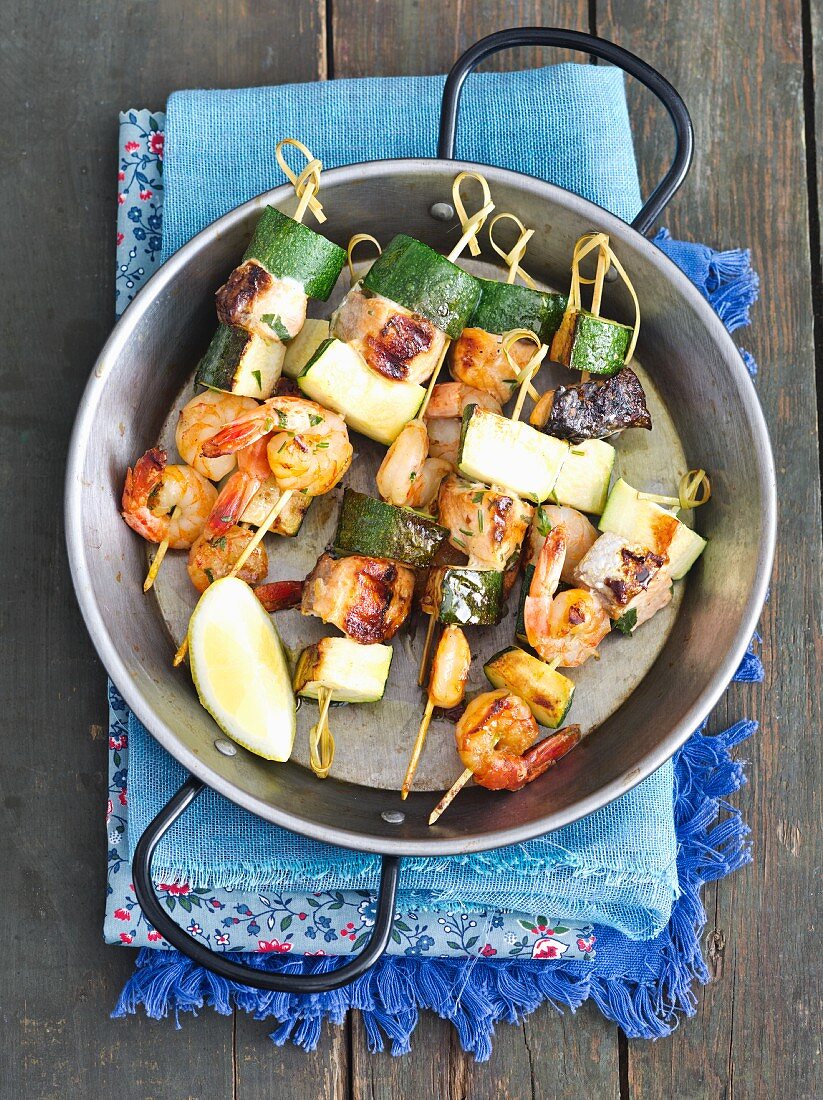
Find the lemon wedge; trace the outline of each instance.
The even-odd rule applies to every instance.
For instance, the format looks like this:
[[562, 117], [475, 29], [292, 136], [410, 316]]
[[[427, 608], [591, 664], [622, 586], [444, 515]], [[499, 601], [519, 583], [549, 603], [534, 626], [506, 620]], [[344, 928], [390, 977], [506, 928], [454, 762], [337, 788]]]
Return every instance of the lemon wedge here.
[[226, 577], [216, 581], [203, 593], [190, 620], [188, 637], [191, 671], [201, 703], [225, 733], [244, 748], [268, 760], [286, 761], [291, 754], [296, 728], [296, 709], [289, 671], [280, 639], [271, 619], [246, 583], [236, 578]]

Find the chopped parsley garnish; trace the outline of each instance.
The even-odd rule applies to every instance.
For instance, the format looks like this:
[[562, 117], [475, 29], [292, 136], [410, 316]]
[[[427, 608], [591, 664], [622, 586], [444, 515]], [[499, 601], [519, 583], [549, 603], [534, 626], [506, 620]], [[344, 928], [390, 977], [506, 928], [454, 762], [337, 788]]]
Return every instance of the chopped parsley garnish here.
[[412, 471], [409, 475], [409, 481], [412, 482], [416, 479], [417, 475], [416, 471]]
[[481, 503], [483, 499], [485, 494], [483, 490], [474, 493], [472, 497], [472, 502], [476, 504]]
[[315, 450], [321, 450], [328, 449], [329, 445], [329, 441], [322, 441], [315, 444]]
[[314, 414], [309, 414], [309, 424], [312, 426], [316, 426], [322, 423], [324, 418], [320, 415]]
[[[234, 516], [230, 514], [224, 515], [220, 517], [221, 522], [232, 523], [234, 522]], [[222, 539], [225, 545], [225, 538]], [[219, 545], [216, 542], [215, 545]]]
[[536, 516], [536, 524], [538, 532], [542, 537], [546, 537], [552, 529], [552, 525], [545, 511], [542, 506], [538, 506]]
[[272, 329], [282, 343], [288, 342], [291, 338], [288, 330], [279, 316], [275, 314], [265, 314], [261, 316], [261, 321]]
[[459, 528], [460, 532], [467, 537], [472, 537], [473, 531], [462, 528]]
[[266, 417], [264, 424], [264, 432], [267, 433], [271, 431], [274, 426], [274, 420], [270, 417]]
[[466, 545], [464, 541], [460, 539], [455, 536], [452, 536], [451, 540], [453, 544], [457, 545], [466, 550]]
[[210, 584], [214, 582], [214, 576], [212, 570], [208, 568], [204, 568], [204, 572]]
[[262, 391], [262, 375], [260, 370], [255, 370], [251, 372], [257, 383], [259, 389]]
[[213, 545], [217, 548], [221, 550], [225, 550], [227, 546], [227, 539], [225, 535], [215, 539]]
[[626, 636], [630, 636], [637, 623], [637, 612], [636, 608], [632, 608], [614, 622], [614, 627]]
[[484, 528], [484, 519], [482, 510], [478, 509], [477, 514], [477, 520], [478, 524], [479, 532], [482, 533]]
[[571, 448], [569, 452], [573, 455], [585, 457], [586, 453], [584, 450], [580, 449]]
[[275, 410], [278, 420], [279, 426], [283, 429], [287, 428], [288, 424], [288, 418], [285, 412], [279, 409]]

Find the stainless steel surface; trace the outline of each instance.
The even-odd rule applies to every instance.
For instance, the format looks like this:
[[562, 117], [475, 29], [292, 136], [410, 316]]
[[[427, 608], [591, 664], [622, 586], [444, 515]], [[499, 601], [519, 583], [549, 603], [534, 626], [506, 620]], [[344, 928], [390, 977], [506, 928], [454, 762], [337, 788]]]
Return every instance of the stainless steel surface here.
[[[412, 795], [404, 805], [405, 822], [390, 826], [381, 816], [400, 795], [330, 779], [322, 784], [298, 764], [270, 765], [241, 750], [229, 760], [214, 747], [215, 725], [198, 704], [187, 670], [170, 669], [170, 642], [155, 602], [139, 592], [146, 559], [143, 546], [117, 516], [124, 467], [154, 441], [183, 380], [209, 340], [214, 327], [213, 292], [238, 260], [262, 205], [269, 201], [290, 211], [294, 202], [285, 187], [256, 198], [205, 230], [164, 265], [125, 314], [101, 353], [77, 416], [67, 472], [66, 529], [75, 586], [90, 633], [111, 676], [142, 721], [183, 765], [237, 803], [268, 819], [316, 838], [369, 851], [421, 855], [472, 851], [526, 839], [587, 814], [625, 791], [664, 762], [708, 713], [735, 669], [754, 630], [768, 582], [774, 543], [775, 485], [767, 432], [752, 386], [737, 350], [709, 306], [674, 265], [626, 224], [579, 198], [550, 185], [500, 169], [484, 169], [499, 209], [513, 210], [537, 231], [530, 248], [530, 267], [549, 284], [565, 285], [573, 242], [592, 224], [609, 233], [634, 281], [644, 312], [638, 355], [664, 395], [689, 461], [713, 471], [714, 498], [700, 513], [700, 530], [711, 542], [690, 576], [687, 599], [653, 668], [619, 710], [558, 767], [516, 795], [498, 795], [468, 787], [433, 831], [426, 826], [432, 795]], [[329, 233], [342, 243], [364, 228], [384, 241], [400, 230], [442, 247], [455, 239], [454, 228], [432, 223], [430, 205], [449, 196], [453, 174], [472, 165], [408, 159], [355, 166], [325, 172], [323, 190]], [[630, 318], [630, 303], [620, 287], [609, 291], [617, 317]]]

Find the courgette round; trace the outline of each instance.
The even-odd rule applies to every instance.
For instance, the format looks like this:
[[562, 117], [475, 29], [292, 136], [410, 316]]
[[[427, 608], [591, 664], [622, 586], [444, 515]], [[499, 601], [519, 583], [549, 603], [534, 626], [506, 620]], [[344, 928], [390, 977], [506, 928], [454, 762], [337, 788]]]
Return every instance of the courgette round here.
[[362, 281], [365, 288], [423, 316], [453, 339], [459, 337], [476, 305], [480, 292], [477, 279], [425, 244], [401, 233], [394, 238], [374, 263]]
[[505, 607], [504, 573], [463, 567], [444, 567], [433, 570], [428, 579], [421, 606], [425, 613], [435, 615], [443, 624], [478, 625], [495, 625], [501, 621]]
[[438, 548], [448, 535], [448, 530], [435, 521], [407, 508], [397, 507], [347, 488], [344, 494], [333, 544], [334, 548], [344, 554], [361, 554], [372, 557], [386, 558], [417, 567], [424, 567], [430, 565]]
[[336, 283], [346, 259], [345, 250], [313, 230], [289, 217], [273, 207], [267, 206], [260, 217], [249, 245], [243, 257], [244, 262], [251, 259], [258, 261], [274, 278], [291, 278], [302, 284], [307, 297], [323, 301], [327, 300]]
[[569, 308], [566, 312], [561, 324], [553, 338], [550, 350], [552, 360], [574, 369], [605, 377], [618, 373], [625, 366], [625, 358], [633, 333], [633, 328], [584, 311]]
[[543, 343], [549, 343], [560, 325], [567, 306], [567, 299], [560, 294], [534, 290], [526, 286], [510, 284], [488, 279], [479, 279], [480, 297], [468, 322], [468, 327], [481, 329], [492, 334], [501, 335], [516, 329], [527, 328], [534, 332]]

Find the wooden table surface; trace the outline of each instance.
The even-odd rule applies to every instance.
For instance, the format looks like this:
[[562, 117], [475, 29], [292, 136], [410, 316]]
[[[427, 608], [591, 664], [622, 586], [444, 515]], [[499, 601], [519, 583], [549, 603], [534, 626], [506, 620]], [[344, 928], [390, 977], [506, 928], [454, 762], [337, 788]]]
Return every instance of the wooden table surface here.
[[[799, 0], [662, 4], [657, 0], [476, 0], [319, 0], [251, 2], [188, 0], [52, 3], [19, 0], [6, 6], [0, 41], [0, 145], [2, 313], [0, 472], [4, 522], [0, 628], [4, 752], [0, 777], [2, 868], [0, 1096], [12, 1098], [278, 1097], [403, 1098], [810, 1097], [819, 1096], [819, 958], [815, 918], [820, 866], [820, 661], [820, 508], [814, 362], [823, 334], [816, 120], [823, 119], [823, 15]], [[61, 505], [65, 450], [85, 378], [112, 324], [117, 111], [128, 106], [160, 107], [176, 87], [237, 86], [376, 74], [443, 72], [472, 41], [500, 27], [532, 24], [589, 29], [634, 50], [668, 76], [685, 97], [695, 121], [697, 154], [690, 178], [664, 219], [674, 234], [720, 246], [749, 245], [763, 285], [752, 328], [737, 336], [761, 363], [757, 387], [774, 440], [782, 509], [774, 580], [762, 624], [765, 683], [732, 688], [710, 721], [715, 729], [744, 714], [761, 719], [761, 734], [741, 749], [749, 761], [749, 785], [735, 797], [753, 831], [754, 864], [706, 891], [708, 953], [715, 980], [699, 993], [698, 1015], [657, 1044], [629, 1041], [591, 1007], [563, 1017], [545, 1007], [518, 1026], [501, 1026], [490, 1063], [478, 1066], [462, 1052], [449, 1024], [424, 1015], [410, 1057], [371, 1056], [357, 1015], [340, 1028], [327, 1028], [316, 1054], [277, 1048], [266, 1038], [268, 1026], [245, 1015], [185, 1017], [182, 1030], [140, 1017], [114, 1022], [107, 1016], [133, 964], [132, 952], [104, 947], [101, 936], [105, 859], [105, 679], [75, 604], [64, 551]], [[630, 90], [643, 183], [653, 183], [670, 149], [670, 131], [642, 88]], [[548, 53], [502, 59], [509, 66], [534, 64]]]

